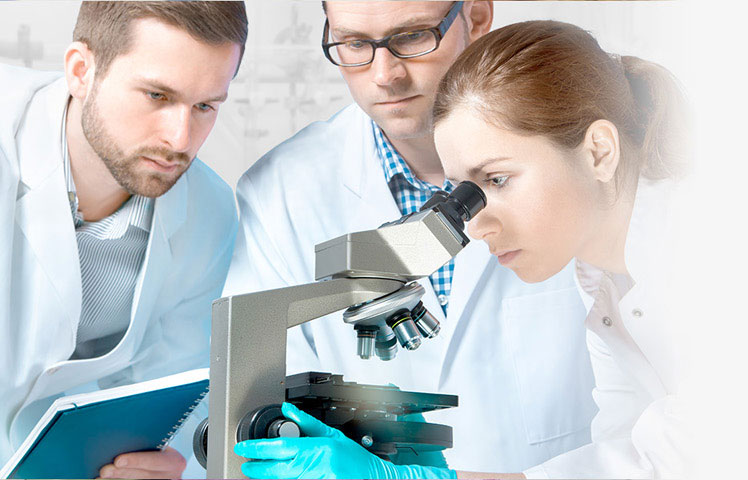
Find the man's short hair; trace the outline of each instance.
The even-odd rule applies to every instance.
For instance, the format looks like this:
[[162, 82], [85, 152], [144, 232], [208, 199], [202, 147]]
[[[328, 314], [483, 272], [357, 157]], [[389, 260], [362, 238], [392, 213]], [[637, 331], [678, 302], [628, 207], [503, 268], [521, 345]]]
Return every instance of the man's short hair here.
[[73, 40], [85, 43], [93, 53], [96, 63], [96, 76], [104, 76], [112, 62], [117, 56], [127, 53], [132, 45], [132, 21], [146, 18], [152, 18], [184, 30], [197, 40], [214, 45], [234, 43], [240, 46], [240, 63], [244, 52], [248, 29], [248, 24], [244, 2], [240, 1], [84, 1], [81, 5], [73, 35]]

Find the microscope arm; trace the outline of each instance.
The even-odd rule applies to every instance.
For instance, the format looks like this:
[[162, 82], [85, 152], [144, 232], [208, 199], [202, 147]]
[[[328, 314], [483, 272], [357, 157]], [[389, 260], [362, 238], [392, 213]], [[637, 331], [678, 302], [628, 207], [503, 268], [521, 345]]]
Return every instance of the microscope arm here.
[[402, 281], [368, 278], [341, 278], [327, 281], [255, 293], [222, 298], [213, 303], [213, 312], [210, 375], [211, 391], [210, 395], [208, 440], [210, 451], [207, 468], [208, 478], [242, 478], [241, 467], [242, 459], [233, 453], [238, 422], [248, 412], [265, 405], [282, 403], [285, 399], [286, 332], [289, 328], [333, 312], [392, 293], [402, 287]]

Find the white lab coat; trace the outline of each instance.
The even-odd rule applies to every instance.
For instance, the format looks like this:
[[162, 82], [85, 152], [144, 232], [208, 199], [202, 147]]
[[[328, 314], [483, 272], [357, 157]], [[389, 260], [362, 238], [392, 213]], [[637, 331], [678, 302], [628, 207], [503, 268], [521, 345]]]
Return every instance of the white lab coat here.
[[[396, 359], [386, 363], [376, 358], [361, 360], [356, 355], [356, 335], [337, 312], [289, 331], [287, 373], [318, 370], [344, 374], [347, 381], [380, 384], [393, 383], [407, 390], [458, 394], [460, 407], [427, 414], [425, 419], [454, 427], [454, 448], [444, 452], [451, 468], [490, 471], [519, 471], [589, 441], [589, 424], [596, 410], [590, 394], [593, 382], [584, 335], [584, 308], [575, 287], [571, 268], [541, 284], [524, 284], [508, 269], [501, 267], [482, 241], [473, 241], [456, 258], [448, 315], [446, 320], [428, 278], [420, 282], [425, 288], [424, 305], [443, 324], [441, 334], [412, 352], [400, 350]], [[387, 185], [374, 144], [370, 120], [358, 106], [352, 104], [327, 121], [314, 123], [261, 158], [240, 180], [236, 191], [240, 210], [240, 228], [224, 295], [228, 295], [314, 282], [314, 245], [345, 233], [370, 229], [401, 216]]]
[[0, 65], [0, 112], [0, 261], [0, 422], [0, 464], [6, 461], [50, 403], [48, 398], [96, 381], [101, 388], [149, 379], [208, 364], [211, 303], [221, 292], [233, 248], [237, 218], [230, 187], [198, 159], [175, 185], [155, 202], [153, 221], [144, 264], [137, 278], [129, 328], [120, 343], [109, 354], [91, 359], [68, 361], [75, 348], [82, 298], [78, 248], [64, 179], [61, 137], [62, 116], [69, 97], [66, 81], [57, 73], [36, 71]]
[[593, 395], [600, 409], [592, 424], [592, 443], [557, 457], [524, 473], [531, 478], [684, 478], [684, 463], [691, 448], [685, 403], [681, 391], [687, 376], [689, 360], [686, 350], [686, 325], [683, 318], [676, 320], [672, 315], [675, 305], [684, 299], [676, 297], [679, 281], [670, 274], [673, 224], [674, 186], [669, 182], [653, 182], [642, 180], [639, 185], [625, 245], [625, 262], [634, 286], [620, 298], [609, 274], [603, 277], [598, 294], [594, 298], [581, 287], [591, 278], [584, 267], [578, 266], [577, 284], [588, 311], [586, 322], [589, 349], [596, 383]]

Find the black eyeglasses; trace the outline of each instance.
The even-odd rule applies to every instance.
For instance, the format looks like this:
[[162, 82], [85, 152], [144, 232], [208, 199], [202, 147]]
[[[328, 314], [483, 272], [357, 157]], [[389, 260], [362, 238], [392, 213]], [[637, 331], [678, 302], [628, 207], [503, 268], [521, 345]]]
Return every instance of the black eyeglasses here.
[[396, 57], [405, 59], [425, 55], [436, 50], [441, 40], [453, 23], [462, 7], [463, 1], [456, 1], [438, 25], [432, 28], [400, 33], [388, 36], [378, 40], [357, 39], [344, 42], [337, 42], [327, 43], [329, 32], [329, 23], [326, 19], [323, 34], [322, 45], [325, 56], [335, 65], [345, 67], [363, 66], [373, 62], [376, 50], [381, 47], [386, 48]]

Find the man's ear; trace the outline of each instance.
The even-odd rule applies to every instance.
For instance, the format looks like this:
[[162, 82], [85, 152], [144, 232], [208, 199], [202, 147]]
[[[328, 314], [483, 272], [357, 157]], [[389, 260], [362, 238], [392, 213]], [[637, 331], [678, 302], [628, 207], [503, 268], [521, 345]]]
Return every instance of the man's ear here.
[[584, 157], [586, 158], [588, 166], [591, 170], [595, 179], [605, 183], [610, 182], [614, 177], [620, 161], [620, 141], [618, 131], [615, 125], [611, 121], [601, 119], [594, 122], [589, 126], [586, 132], [582, 147]]
[[94, 58], [93, 54], [86, 44], [81, 42], [73, 42], [66, 51], [64, 57], [64, 64], [65, 74], [70, 93], [73, 97], [80, 100], [84, 100], [94, 84], [95, 68]]
[[471, 43], [490, 31], [493, 20], [493, 1], [480, 1], [464, 2], [463, 13], [465, 17], [467, 25], [469, 42]]

